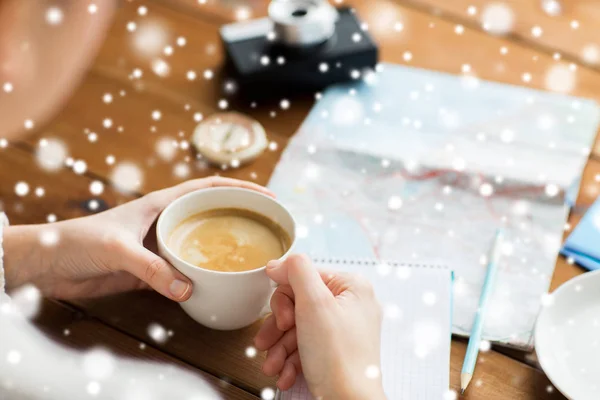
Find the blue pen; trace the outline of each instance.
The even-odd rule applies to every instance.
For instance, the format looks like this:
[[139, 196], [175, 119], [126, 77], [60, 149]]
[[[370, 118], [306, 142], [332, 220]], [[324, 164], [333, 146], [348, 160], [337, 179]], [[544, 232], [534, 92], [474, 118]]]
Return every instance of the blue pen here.
[[481, 293], [478, 307], [473, 324], [461, 374], [461, 394], [463, 394], [470, 382], [472, 378], [480, 346], [481, 338], [486, 310], [492, 293], [496, 278], [498, 267], [498, 262], [500, 257], [504, 236], [504, 232], [499, 228], [496, 233], [494, 242], [490, 254], [485, 278]]

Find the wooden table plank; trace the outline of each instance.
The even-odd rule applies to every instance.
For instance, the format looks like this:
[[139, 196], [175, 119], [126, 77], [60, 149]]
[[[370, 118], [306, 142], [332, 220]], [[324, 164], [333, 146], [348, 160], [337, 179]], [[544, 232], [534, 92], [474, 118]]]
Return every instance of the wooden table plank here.
[[[13, 224], [22, 224], [43, 223], [47, 222], [48, 215], [53, 214], [59, 219], [67, 219], [86, 215], [112, 207], [131, 198], [106, 189], [101, 196], [95, 196], [91, 194], [89, 187], [93, 179], [88, 177], [77, 175], [71, 170], [64, 168], [54, 172], [49, 172], [39, 167], [33, 154], [29, 150], [13, 146], [5, 148], [0, 148], [0, 206], [8, 215]], [[22, 197], [16, 194], [15, 187], [18, 182], [25, 182], [29, 188], [29, 193]], [[99, 203], [98, 209], [90, 210], [90, 203], [93, 199]], [[39, 188], [43, 189], [44, 195], [40, 197], [35, 193]]]
[[588, 161], [584, 169], [581, 181], [579, 192], [577, 199], [575, 214], [581, 214], [589, 207], [592, 205], [600, 193], [600, 161], [596, 158], [588, 160]]
[[[514, 23], [508, 35], [510, 40], [519, 42], [551, 54], [556, 53], [562, 54], [562, 58], [589, 65], [595, 68], [600, 67], [600, 38], [597, 31], [598, 22], [600, 18], [600, 4], [594, 1], [584, 0], [557, 0], [562, 6], [562, 12], [558, 15], [549, 15], [542, 7], [543, 0], [506, 0], [500, 3], [507, 6], [512, 12], [514, 16]], [[487, 6], [495, 3], [484, 0], [455, 0], [451, 1], [437, 0], [396, 0], [403, 4], [416, 6], [439, 17], [463, 24], [472, 28], [483, 29], [482, 22], [482, 16]], [[538, 36], [532, 33], [533, 27], [540, 27], [543, 32]]]
[[[177, 104], [161, 94], [148, 91], [140, 92], [127, 88], [125, 97], [118, 97], [109, 105], [102, 104], [102, 94], [108, 92], [117, 94], [123, 87], [120, 83], [98, 74], [90, 74], [59, 118], [46, 130], [41, 131], [27, 139], [27, 144], [32, 147], [49, 132], [57, 132], [68, 145], [74, 158], [85, 160], [90, 171], [108, 181], [115, 167], [122, 161], [132, 162], [139, 166], [144, 175], [144, 182], [140, 190], [144, 193], [176, 184], [188, 179], [218, 174], [249, 180], [255, 180], [265, 185], [287, 141], [285, 137], [269, 131], [269, 139], [278, 144], [275, 151], [268, 150], [254, 163], [240, 168], [223, 171], [219, 168], [209, 167], [203, 160], [196, 161], [194, 152], [189, 149], [175, 151], [172, 160], [166, 161], [157, 154], [157, 146], [166, 139], [189, 145], [188, 141], [196, 123], [193, 119], [193, 113], [184, 111], [183, 104]], [[90, 142], [88, 136], [84, 134], [85, 128], [97, 134], [97, 142]], [[113, 127], [109, 129], [102, 128], [102, 120], [108, 117], [113, 120]], [[194, 109], [207, 115], [215, 111], [209, 107], [198, 106]], [[162, 116], [159, 121], [152, 120], [151, 115], [154, 110], [160, 110]], [[190, 170], [188, 175], [177, 175], [175, 171], [182, 166]], [[106, 157], [110, 155], [114, 156], [116, 160], [114, 165], [107, 164]], [[123, 132], [119, 132], [118, 126], [123, 126]], [[89, 112], [96, 108], [98, 112]]]
[[[466, 399], [481, 399], [490, 400], [495, 399], [499, 400], [512, 399], [565, 399], [562, 395], [553, 387], [545, 375], [540, 370], [527, 366], [520, 362], [492, 351], [487, 353], [481, 353], [478, 358], [474, 378], [466, 393], [459, 398]], [[463, 360], [466, 351], [467, 343], [465, 339], [453, 339], [450, 358]], [[460, 394], [460, 375], [463, 364], [451, 363], [450, 380], [453, 390]]]
[[106, 349], [117, 355], [165, 364], [173, 364], [193, 373], [210, 384], [226, 399], [244, 400], [257, 399], [257, 397], [223, 380], [192, 367], [178, 359], [174, 358], [155, 348], [153, 343], [147, 338], [137, 340], [75, 310], [69, 309], [63, 304], [48, 300], [44, 300], [39, 315], [33, 323], [47, 335], [57, 341], [77, 349], [87, 349], [99, 347]]

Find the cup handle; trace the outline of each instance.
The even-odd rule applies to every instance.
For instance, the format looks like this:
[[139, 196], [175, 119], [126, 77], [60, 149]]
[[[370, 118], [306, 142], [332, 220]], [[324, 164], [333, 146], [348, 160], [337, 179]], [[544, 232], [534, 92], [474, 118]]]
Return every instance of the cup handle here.
[[272, 280], [270, 280], [271, 291], [271, 295], [268, 300], [266, 305], [265, 305], [261, 311], [260, 316], [261, 318], [264, 317], [272, 312], [272, 310], [270, 306], [270, 301], [272, 296], [274, 292], [278, 286], [278, 284]]
[[272, 311], [270, 305], [271, 304], [268, 304], [264, 306], [260, 313], [260, 318], [262, 318], [271, 313]]

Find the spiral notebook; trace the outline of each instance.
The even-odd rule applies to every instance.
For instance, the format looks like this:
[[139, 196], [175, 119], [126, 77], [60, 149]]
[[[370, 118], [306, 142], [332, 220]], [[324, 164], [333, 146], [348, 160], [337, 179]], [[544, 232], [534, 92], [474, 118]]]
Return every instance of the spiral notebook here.
[[[329, 259], [314, 259], [315, 263], [320, 269], [350, 272], [362, 275], [372, 283], [377, 297], [382, 306], [384, 315], [382, 327], [381, 370], [384, 389], [388, 399], [438, 400], [445, 398], [449, 389], [449, 377], [453, 273], [447, 267], [422, 264], [406, 264], [395, 262], [382, 262], [371, 260]], [[292, 389], [284, 392], [278, 392], [276, 399], [283, 400], [313, 400], [304, 380], [301, 376]]]

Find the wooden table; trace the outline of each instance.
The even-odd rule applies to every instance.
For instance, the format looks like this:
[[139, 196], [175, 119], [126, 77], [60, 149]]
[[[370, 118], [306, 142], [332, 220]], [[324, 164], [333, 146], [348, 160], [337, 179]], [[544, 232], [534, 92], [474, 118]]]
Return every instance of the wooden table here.
[[[147, 16], [139, 16], [137, 10], [142, 2], [122, 1], [109, 36], [91, 70], [63, 111], [50, 123], [24, 139], [10, 143], [6, 149], [0, 148], [0, 204], [15, 224], [45, 222], [49, 213], [64, 219], [90, 214], [89, 200], [100, 200], [100, 209], [117, 205], [134, 197], [119, 194], [108, 186], [100, 196], [92, 196], [88, 187], [93, 180], [108, 182], [113, 167], [105, 161], [110, 154], [119, 161], [133, 161], [144, 169], [145, 178], [140, 194], [175, 184], [182, 180], [172, 170], [180, 163], [190, 165], [189, 178], [211, 175], [216, 173], [266, 183], [283, 149], [311, 106], [310, 98], [291, 99], [290, 109], [280, 110], [277, 101], [261, 104], [256, 109], [240, 108], [264, 123], [270, 139], [279, 145], [248, 167], [222, 172], [195, 162], [189, 150], [178, 150], [174, 161], [167, 163], [158, 158], [154, 147], [159, 138], [188, 139], [195, 125], [194, 113], [211, 114], [217, 111], [221, 90], [218, 74], [223, 58], [218, 39], [218, 26], [241, 15], [264, 16], [265, 0], [248, 1], [249, 6], [240, 10], [233, 1], [208, 0], [206, 5], [194, 0], [147, 0]], [[590, 52], [600, 19], [600, 5], [591, 0], [566, 0], [562, 16], [549, 17], [541, 10], [539, 0], [508, 0], [516, 16], [514, 31], [505, 37], [490, 36], [480, 27], [479, 17], [487, 0], [393, 0], [389, 1], [351, 0], [381, 46], [381, 60], [459, 74], [466, 63], [479, 78], [544, 89], [544, 71], [558, 63], [571, 63], [576, 70], [577, 84], [571, 94], [600, 99], [600, 73]], [[196, 324], [175, 304], [154, 293], [146, 292], [69, 303], [46, 300], [37, 325], [59, 341], [77, 347], [102, 345], [122, 354], [174, 363], [190, 368], [213, 383], [229, 399], [256, 399], [264, 387], [274, 386], [274, 381], [259, 372], [263, 354], [250, 359], [244, 354], [259, 326], [233, 332], [215, 332]], [[540, 370], [534, 367], [522, 353], [495, 348], [480, 356], [473, 384], [465, 398], [476, 399], [536, 399], [563, 398]], [[140, 25], [153, 18], [169, 31], [173, 54], [161, 56], [171, 65], [170, 77], [162, 78], [153, 73], [149, 62], [130, 49], [131, 34], [125, 27], [130, 20]], [[34, 154], [40, 138], [56, 137], [68, 144], [71, 157], [87, 162], [87, 172], [79, 176], [67, 167], [55, 173], [44, 172], [35, 165]], [[600, 172], [600, 144], [594, 147], [586, 169], [577, 209], [570, 218], [571, 227], [577, 223], [583, 210], [593, 202], [600, 188], [594, 177]], [[458, 391], [460, 370], [466, 345], [463, 340], [453, 340], [451, 355], [451, 387]], [[551, 289], [583, 271], [559, 258]], [[156, 321], [175, 333], [164, 345], [155, 344], [148, 336], [147, 326]], [[31, 188], [44, 187], [45, 197], [17, 197], [13, 189], [17, 181], [27, 181]], [[142, 68], [143, 76], [139, 79], [129, 79], [134, 68]], [[210, 80], [204, 79], [203, 74], [209, 68], [218, 76]], [[542, 29], [542, 36], [532, 36], [532, 28], [538, 24]], [[114, 99], [109, 105], [102, 101], [104, 93], [111, 93]], [[162, 118], [156, 121], [151, 118], [152, 110], [161, 110]], [[186, 78], [188, 70], [196, 70], [197, 78], [191, 81]], [[112, 128], [103, 128], [104, 118], [112, 118]], [[175, 41], [180, 35], [188, 42], [181, 48]], [[406, 62], [402, 54], [408, 50], [413, 58]], [[96, 133], [97, 141], [90, 141], [90, 132]], [[531, 74], [531, 81], [522, 80], [525, 73]]]

